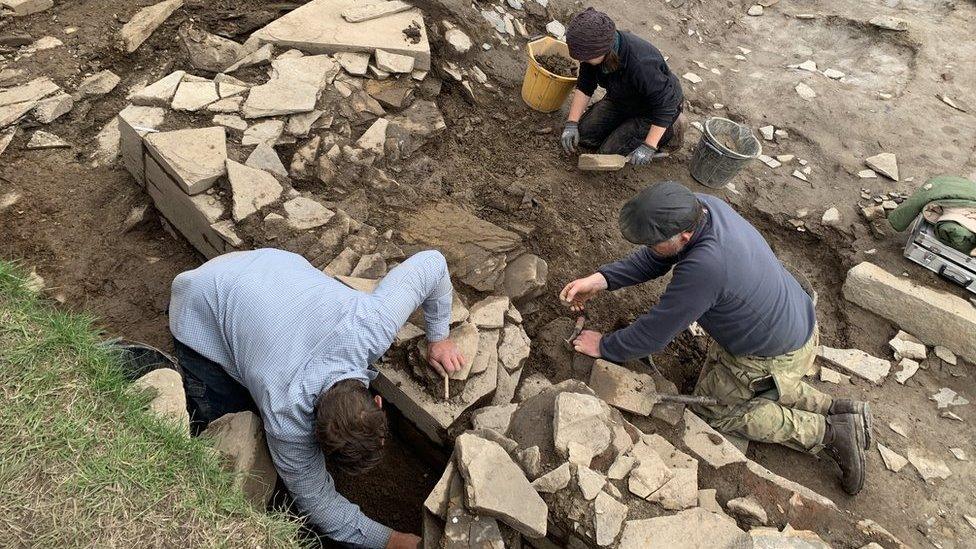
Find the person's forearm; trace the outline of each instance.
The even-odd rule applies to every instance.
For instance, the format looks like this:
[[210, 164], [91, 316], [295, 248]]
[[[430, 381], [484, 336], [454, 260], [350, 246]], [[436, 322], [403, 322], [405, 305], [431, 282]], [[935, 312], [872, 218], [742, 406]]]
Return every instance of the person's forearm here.
[[585, 110], [589, 102], [590, 97], [578, 89], [575, 89], [571, 103], [569, 113], [567, 120], [569, 122], [578, 122]]
[[658, 144], [666, 131], [666, 128], [654, 125], [652, 125], [645, 139], [645, 143], [650, 146], [656, 149], [658, 146]]

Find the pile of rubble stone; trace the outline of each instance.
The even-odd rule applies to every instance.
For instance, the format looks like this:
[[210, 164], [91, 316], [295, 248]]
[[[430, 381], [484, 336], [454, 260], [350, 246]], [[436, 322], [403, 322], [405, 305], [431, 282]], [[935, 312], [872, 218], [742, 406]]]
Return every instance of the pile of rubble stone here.
[[[788, 522], [805, 522], [812, 516], [837, 511], [832, 501], [774, 474], [747, 459], [733, 444], [688, 410], [684, 411], [681, 449], [659, 434], [642, 432], [582, 382], [570, 380], [554, 386], [540, 387], [537, 394], [524, 393], [522, 402], [481, 408], [471, 416], [474, 429], [457, 436], [451, 462], [425, 502], [424, 547], [520, 547], [524, 542], [537, 547], [724, 547], [752, 547], [754, 542], [779, 546], [830, 547], [812, 532], [794, 530]], [[703, 487], [703, 476], [713, 480], [713, 472], [742, 474], [740, 486]]]

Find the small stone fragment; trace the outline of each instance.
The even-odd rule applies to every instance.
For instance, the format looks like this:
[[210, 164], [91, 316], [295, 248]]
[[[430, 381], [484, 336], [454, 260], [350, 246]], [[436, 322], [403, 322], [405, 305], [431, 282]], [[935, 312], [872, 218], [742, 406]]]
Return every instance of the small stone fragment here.
[[376, 67], [382, 71], [390, 73], [410, 73], [414, 68], [415, 58], [409, 56], [392, 53], [378, 48], [375, 52]]
[[821, 381], [838, 384], [846, 384], [850, 383], [850, 376], [845, 375], [825, 367], [821, 367], [820, 370], [819, 377]]
[[567, 487], [572, 477], [570, 465], [567, 461], [560, 466], [532, 482], [532, 486], [536, 491], [544, 493], [554, 493]]
[[953, 474], [943, 460], [930, 458], [922, 454], [921, 450], [913, 448], [909, 448], [907, 452], [907, 459], [916, 469], [921, 477], [927, 482], [934, 479], [946, 479]]
[[768, 524], [768, 517], [767, 513], [760, 503], [752, 496], [747, 496], [728, 500], [727, 505], [729, 512], [743, 520], [743, 522], [754, 526]]
[[883, 15], [873, 17], [869, 21], [870, 24], [881, 29], [897, 31], [904, 31], [908, 30], [908, 21], [891, 16]]
[[930, 399], [936, 402], [938, 409], [943, 409], [952, 406], [961, 406], [970, 403], [967, 399], [957, 394], [954, 390], [947, 388], [941, 388], [938, 392], [930, 397]]
[[764, 7], [758, 4], [754, 4], [747, 11], [748, 16], [759, 16], [763, 15], [764, 11]]
[[470, 320], [481, 329], [499, 329], [504, 326], [505, 314], [510, 306], [510, 299], [506, 296], [490, 296], [472, 306], [470, 310]]
[[826, 226], [835, 227], [839, 225], [841, 220], [839, 211], [836, 207], [832, 207], [825, 211], [822, 217], [822, 223]]
[[815, 91], [809, 86], [805, 83], [801, 82], [795, 88], [796, 93], [805, 101], [811, 101], [818, 96]]
[[897, 382], [903, 385], [909, 379], [917, 372], [920, 366], [919, 362], [908, 358], [902, 358], [898, 365], [901, 366], [901, 370], [894, 375]]
[[616, 538], [628, 513], [628, 507], [613, 497], [604, 492], [600, 492], [596, 497], [594, 504], [594, 527], [597, 546], [610, 546]]
[[702, 78], [696, 74], [692, 72], [688, 72], [681, 76], [693, 84], [699, 84], [703, 82]]
[[899, 181], [899, 174], [896, 156], [892, 153], [882, 153], [865, 159], [865, 163], [876, 172], [881, 174], [895, 181]]
[[948, 364], [953, 366], [957, 365], [957, 358], [955, 354], [947, 348], [940, 345], [934, 346], [934, 352], [936, 356], [944, 362]]
[[966, 454], [964, 449], [956, 447], [950, 447], [949, 450], [957, 460], [962, 461], [968, 461], [968, 458]]
[[894, 472], [898, 472], [908, 463], [907, 459], [879, 442], [877, 445], [878, 449], [886, 468]]
[[35, 150], [59, 148], [70, 148], [71, 144], [54, 134], [40, 130], [36, 130], [25, 147], [29, 150]]
[[891, 363], [887, 360], [876, 358], [858, 349], [837, 349], [824, 346], [819, 346], [818, 355], [832, 364], [846, 371], [876, 384], [881, 384], [890, 371]]

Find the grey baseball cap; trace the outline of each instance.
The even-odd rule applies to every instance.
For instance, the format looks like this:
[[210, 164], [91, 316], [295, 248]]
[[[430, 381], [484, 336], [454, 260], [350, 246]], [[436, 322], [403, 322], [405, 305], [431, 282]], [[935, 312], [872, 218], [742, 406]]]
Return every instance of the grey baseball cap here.
[[654, 245], [669, 239], [682, 232], [693, 230], [702, 213], [702, 206], [690, 189], [674, 181], [664, 181], [650, 185], [627, 202], [622, 208], [619, 215], [619, 228], [624, 238], [633, 244]]

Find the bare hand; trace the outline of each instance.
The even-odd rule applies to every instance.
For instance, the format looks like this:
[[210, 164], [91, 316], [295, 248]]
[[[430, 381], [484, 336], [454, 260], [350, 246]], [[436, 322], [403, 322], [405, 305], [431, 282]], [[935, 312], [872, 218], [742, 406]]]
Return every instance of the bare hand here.
[[594, 358], [601, 358], [600, 349], [600, 345], [602, 338], [602, 333], [590, 330], [583, 330], [573, 343], [575, 351]]
[[386, 546], [386, 549], [417, 549], [422, 541], [420, 537], [416, 535], [394, 531], [391, 536]]
[[429, 343], [427, 360], [432, 367], [442, 376], [446, 376], [462, 369], [466, 362], [455, 343], [449, 339], [445, 339], [440, 341]]
[[595, 273], [587, 277], [575, 280], [566, 285], [560, 294], [560, 298], [564, 303], [569, 304], [571, 310], [577, 312], [585, 310], [585, 303], [601, 291], [605, 290], [608, 286], [607, 281], [601, 273]]

